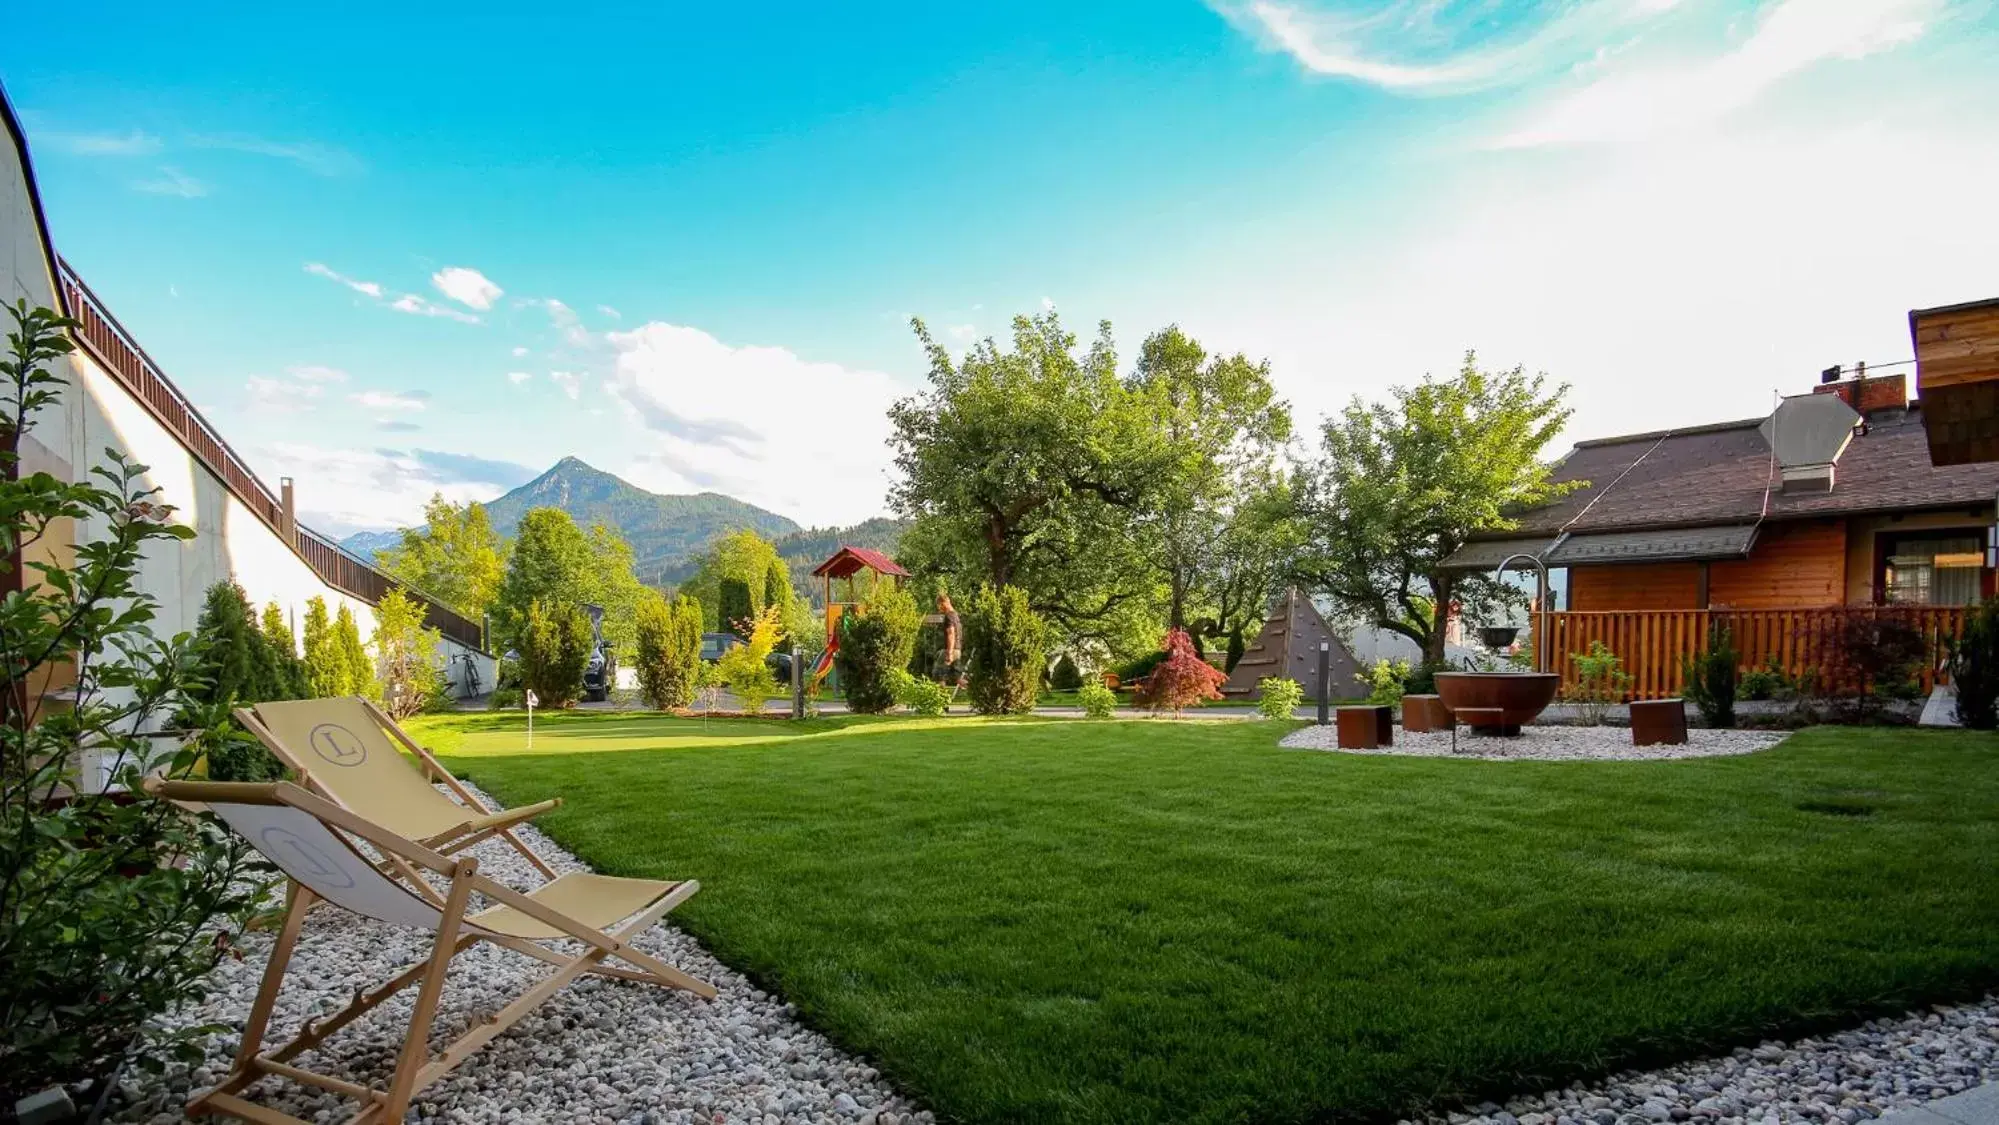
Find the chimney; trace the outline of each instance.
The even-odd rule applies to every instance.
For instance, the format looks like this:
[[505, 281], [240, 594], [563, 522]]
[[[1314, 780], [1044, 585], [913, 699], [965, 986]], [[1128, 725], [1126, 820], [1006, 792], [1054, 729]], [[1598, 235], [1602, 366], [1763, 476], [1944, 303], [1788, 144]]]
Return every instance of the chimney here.
[[286, 544], [297, 547], [297, 524], [293, 477], [280, 477], [280, 506], [279, 531]]
[[1865, 364], [1860, 364], [1853, 378], [1841, 381], [1822, 384], [1814, 388], [1814, 393], [1829, 393], [1837, 395], [1864, 418], [1874, 412], [1890, 409], [1905, 409], [1908, 404], [1907, 379], [1905, 374], [1868, 376], [1865, 372]]

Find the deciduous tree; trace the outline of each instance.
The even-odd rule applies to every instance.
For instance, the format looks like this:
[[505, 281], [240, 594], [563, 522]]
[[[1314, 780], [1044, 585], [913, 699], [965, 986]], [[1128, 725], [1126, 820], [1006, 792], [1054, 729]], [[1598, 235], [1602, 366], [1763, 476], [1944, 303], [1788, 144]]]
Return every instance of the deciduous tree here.
[[1510, 592], [1483, 573], [1445, 571], [1441, 564], [1476, 534], [1516, 527], [1511, 512], [1549, 502], [1581, 484], [1555, 483], [1541, 455], [1569, 418], [1565, 384], [1549, 388], [1545, 375], [1481, 370], [1469, 351], [1457, 375], [1392, 389], [1390, 402], [1369, 404], [1357, 399], [1323, 427], [1321, 456], [1303, 480], [1303, 507], [1309, 541], [1299, 570], [1347, 612], [1416, 641], [1432, 664], [1444, 660], [1444, 624], [1454, 603], [1480, 613]]
[[412, 588], [435, 598], [475, 622], [491, 608], [506, 572], [507, 543], [492, 527], [483, 506], [475, 502], [459, 505], [435, 493], [425, 507], [425, 526], [403, 530], [401, 544], [376, 553], [376, 566]]
[[1108, 322], [1085, 352], [1052, 311], [1014, 320], [1011, 350], [1003, 352], [991, 338], [976, 344], [960, 361], [932, 338], [920, 319], [912, 325], [930, 360], [929, 388], [892, 406], [893, 444], [899, 476], [890, 496], [899, 513], [915, 522], [902, 541], [901, 559], [960, 588], [1013, 587], [1070, 637], [1100, 635], [1125, 628], [1121, 615], [1155, 595], [1154, 574], [1134, 548], [1134, 520], [1146, 503], [1165, 454], [1158, 428], [1134, 391], [1119, 379]]

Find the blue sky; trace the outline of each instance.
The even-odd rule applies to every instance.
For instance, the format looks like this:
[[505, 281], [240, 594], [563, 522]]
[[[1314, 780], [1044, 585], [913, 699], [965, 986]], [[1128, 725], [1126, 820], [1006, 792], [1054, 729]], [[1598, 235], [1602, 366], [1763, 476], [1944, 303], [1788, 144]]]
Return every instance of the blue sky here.
[[1907, 359], [1907, 309], [1999, 293], [1999, 74], [1999, 21], [1989, 0], [1200, 1], [1144, 4], [764, 5], [749, 13], [677, 5], [341, 7], [338, 20], [267, 6], [101, 4], [86, 21], [47, 5], [14, 15], [0, 49], [0, 77], [26, 120], [57, 245], [260, 471], [297, 477], [307, 520], [337, 532], [410, 520], [430, 492], [485, 499], [568, 453], [662, 491], [724, 490], [809, 523], [850, 522], [881, 510], [888, 465], [882, 409], [923, 377], [911, 314], [958, 347], [1050, 302], [1080, 331], [1108, 317], [1128, 356], [1146, 332], [1176, 321], [1211, 346], [1267, 358], [1306, 425], [1351, 398], [1452, 368], [1465, 348], [1574, 383], [1575, 437], [1755, 415], [1832, 363]]

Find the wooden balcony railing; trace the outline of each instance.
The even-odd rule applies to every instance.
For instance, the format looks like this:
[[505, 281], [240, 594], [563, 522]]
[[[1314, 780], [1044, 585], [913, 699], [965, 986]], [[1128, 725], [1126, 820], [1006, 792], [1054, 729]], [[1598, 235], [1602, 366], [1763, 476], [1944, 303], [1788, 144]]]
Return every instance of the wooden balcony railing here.
[[1857, 606], [1813, 609], [1747, 610], [1573, 611], [1546, 613], [1539, 643], [1543, 668], [1560, 673], [1564, 693], [1578, 686], [1574, 654], [1586, 652], [1593, 641], [1600, 641], [1620, 658], [1624, 670], [1634, 678], [1629, 694], [1638, 700], [1681, 696], [1685, 660], [1705, 650], [1710, 629], [1718, 623], [1727, 625], [1744, 670], [1774, 665], [1792, 679], [1807, 671], [1823, 676], [1839, 665], [1833, 649], [1833, 622], [1845, 615], [1892, 617], [1913, 625], [1923, 638], [1925, 654], [1919, 665], [1919, 685], [1926, 692], [1938, 683], [1949, 644], [1960, 635], [1967, 611], [1962, 607], [1877, 607]]
[[339, 546], [335, 540], [298, 525], [295, 537], [287, 531], [280, 498], [268, 488], [162, 372], [65, 260], [60, 265], [65, 301], [79, 325], [75, 333], [98, 364], [113, 374], [222, 484], [283, 541], [289, 541], [297, 553], [326, 584], [371, 604], [378, 604], [392, 587], [400, 585], [425, 604], [426, 624], [439, 630], [443, 636], [477, 649], [485, 647], [482, 627], [427, 595], [394, 580]]

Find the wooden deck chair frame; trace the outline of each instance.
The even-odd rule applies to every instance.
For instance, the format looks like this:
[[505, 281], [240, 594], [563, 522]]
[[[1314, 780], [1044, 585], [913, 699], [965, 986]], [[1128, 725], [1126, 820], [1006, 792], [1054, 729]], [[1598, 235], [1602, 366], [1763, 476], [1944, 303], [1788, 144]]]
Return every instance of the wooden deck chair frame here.
[[[426, 784], [441, 783], [464, 804], [468, 815], [464, 821], [446, 830], [414, 841], [448, 856], [496, 836], [512, 846], [547, 880], [557, 879], [556, 871], [514, 831], [515, 827], [563, 804], [560, 797], [512, 809], [494, 810], [438, 762], [427, 749], [408, 736], [392, 718], [371, 700], [354, 698], [374, 722], [418, 761], [418, 775]], [[365, 816], [365, 810], [355, 810], [330, 789], [304, 754], [287, 745], [253, 708], [235, 708], [235, 719], [314, 792]], [[435, 905], [443, 905], [443, 897], [407, 863], [395, 857], [386, 857], [384, 863]]]
[[[350, 836], [449, 880], [441, 907], [416, 897], [412, 889], [384, 874], [383, 882], [437, 912], [432, 954], [372, 989], [357, 991], [351, 1004], [330, 1016], [309, 1018], [295, 1037], [272, 1051], [260, 1049], [308, 911], [322, 899], [304, 883], [292, 878], [284, 921], [273, 946], [231, 1070], [219, 1084], [194, 1096], [187, 1105], [189, 1115], [224, 1115], [263, 1125], [311, 1125], [304, 1120], [247, 1100], [242, 1093], [264, 1077], [278, 1077], [342, 1094], [363, 1103], [348, 1125], [394, 1125], [401, 1122], [413, 1098], [578, 977], [590, 974], [690, 991], [706, 999], [717, 995], [713, 986], [632, 947], [629, 942], [699, 890], [699, 882], [655, 883], [659, 895], [617, 930], [598, 929], [528, 895], [479, 874], [475, 857], [451, 857], [387, 831], [329, 800], [289, 783], [164, 782], [156, 779], [146, 786], [152, 794], [193, 808], [240, 805], [287, 806], [320, 821], [364, 869], [377, 870], [351, 845]], [[451, 960], [483, 939], [555, 966], [556, 970], [495, 1012], [474, 1021], [471, 1028], [433, 1055], [428, 1042]], [[420, 986], [411, 1019], [386, 1091], [304, 1069], [291, 1061], [413, 984]], [[488, 930], [480, 921], [508, 909], [554, 932], [536, 939]], [[539, 943], [564, 939], [582, 943], [582, 953], [571, 956]], [[481, 914], [466, 913], [472, 894], [482, 895], [499, 905]], [[569, 877], [627, 884], [650, 883], [574, 874]], [[604, 963], [614, 957], [630, 967]]]

